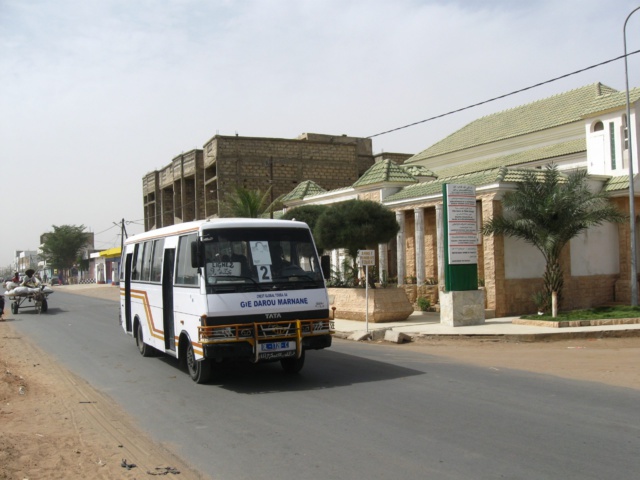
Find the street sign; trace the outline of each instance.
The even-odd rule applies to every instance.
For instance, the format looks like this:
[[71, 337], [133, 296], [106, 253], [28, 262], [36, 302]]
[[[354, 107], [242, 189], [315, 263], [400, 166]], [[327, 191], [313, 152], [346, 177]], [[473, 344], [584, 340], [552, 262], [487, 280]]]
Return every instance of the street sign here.
[[368, 294], [369, 288], [369, 283], [367, 280], [369, 277], [369, 271], [368, 267], [375, 265], [375, 250], [358, 250], [358, 262], [359, 266], [365, 268], [365, 287], [366, 291], [365, 300], [365, 316], [366, 332], [370, 331], [369, 330], [368, 325], [368, 310], [369, 298]]
[[358, 261], [360, 266], [375, 266], [375, 250], [358, 250]]

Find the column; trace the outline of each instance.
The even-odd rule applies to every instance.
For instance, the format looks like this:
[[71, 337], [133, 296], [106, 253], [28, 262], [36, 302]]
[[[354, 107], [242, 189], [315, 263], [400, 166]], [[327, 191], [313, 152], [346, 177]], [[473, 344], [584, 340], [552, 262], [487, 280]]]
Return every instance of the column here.
[[382, 283], [387, 282], [389, 273], [388, 269], [387, 246], [387, 244], [382, 244], [382, 243], [378, 245], [379, 267], [378, 272], [379, 278], [379, 282]]
[[398, 285], [402, 285], [405, 283], [406, 269], [405, 263], [406, 259], [405, 250], [405, 230], [404, 211], [396, 211], [396, 220], [400, 227], [400, 229], [397, 235], [397, 257]]
[[436, 212], [437, 243], [437, 255], [438, 277], [439, 290], [444, 289], [445, 283], [444, 270], [444, 241], [443, 218], [443, 204], [438, 204], [435, 206]]
[[424, 208], [414, 208], [415, 230], [415, 243], [416, 265], [416, 281], [417, 285], [423, 285], [425, 278], [425, 257], [424, 238], [425, 234], [424, 217]]
[[335, 273], [336, 277], [342, 279], [343, 277], [341, 270], [341, 266], [339, 262], [339, 253], [338, 249], [336, 249], [331, 251], [331, 258], [332, 272]]

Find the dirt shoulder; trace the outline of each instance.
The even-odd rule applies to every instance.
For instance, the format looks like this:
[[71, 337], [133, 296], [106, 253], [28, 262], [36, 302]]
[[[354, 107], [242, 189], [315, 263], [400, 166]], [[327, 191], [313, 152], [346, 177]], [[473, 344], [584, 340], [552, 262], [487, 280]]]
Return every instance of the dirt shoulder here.
[[[12, 315], [7, 305], [5, 310], [6, 321], [0, 323], [0, 479], [129, 479], [152, 478], [157, 476], [199, 480], [206, 478], [160, 444], [155, 442], [135, 426], [134, 422], [112, 399], [93, 388], [85, 381], [60, 366], [47, 354], [12, 328]], [[97, 288], [73, 292], [100, 296], [107, 293], [110, 299], [116, 290]]]
[[465, 339], [420, 340], [405, 346], [411, 349], [416, 349], [439, 357], [444, 361], [468, 363], [473, 365], [495, 369], [512, 369], [551, 375], [563, 378], [603, 383], [608, 385], [636, 389], [640, 390], [640, 370], [637, 363], [640, 358], [640, 336], [626, 338], [596, 338], [538, 342], [525, 342], [521, 343], [505, 341]]
[[[47, 354], [17, 332], [11, 325], [11, 314], [6, 307], [5, 322], [0, 322], [0, 452], [0, 479], [85, 479], [142, 478], [160, 475], [171, 477], [179, 471], [179, 479], [206, 479], [162, 445], [155, 442], [134, 426], [135, 422], [111, 399], [54, 362]], [[462, 362], [493, 369], [510, 368], [640, 390], [640, 372], [636, 366], [640, 354], [640, 337], [577, 340], [537, 343], [518, 343], [465, 339], [430, 339], [396, 347], [418, 350], [433, 356], [435, 362]], [[118, 287], [88, 286], [84, 288], [68, 289], [69, 293], [88, 295], [115, 300], [119, 297]], [[123, 461], [137, 466], [129, 470], [123, 467]]]
[[[0, 479], [88, 479], [132, 479], [161, 474], [173, 475], [179, 473], [182, 479], [201, 479], [205, 478], [161, 445], [154, 442], [145, 434], [135, 427], [132, 421], [113, 400], [93, 388], [85, 381], [56, 364], [47, 354], [15, 331], [9, 321], [0, 323], [0, 419]], [[123, 462], [137, 465], [129, 470], [122, 466]]]

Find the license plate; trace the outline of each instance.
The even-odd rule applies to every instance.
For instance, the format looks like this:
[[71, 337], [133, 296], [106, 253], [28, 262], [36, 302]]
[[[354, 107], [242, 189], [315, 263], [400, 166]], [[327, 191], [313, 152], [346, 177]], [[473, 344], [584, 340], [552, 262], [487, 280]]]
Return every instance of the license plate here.
[[259, 354], [259, 360], [264, 360], [266, 361], [284, 359], [282, 358], [296, 357], [296, 350], [288, 350], [290, 351], [268, 352], [263, 352]]
[[259, 343], [260, 352], [281, 352], [295, 350], [296, 348], [296, 343], [289, 341], [279, 341], [275, 342]]

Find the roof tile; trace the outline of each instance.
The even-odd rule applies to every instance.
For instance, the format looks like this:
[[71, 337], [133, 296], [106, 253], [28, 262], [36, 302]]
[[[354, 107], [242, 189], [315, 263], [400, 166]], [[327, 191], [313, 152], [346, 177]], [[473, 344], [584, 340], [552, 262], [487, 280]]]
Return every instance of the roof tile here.
[[385, 160], [378, 162], [373, 165], [352, 185], [354, 188], [382, 183], [408, 184], [417, 183], [417, 179], [403, 168], [391, 160], [385, 158]]
[[583, 118], [584, 112], [591, 108], [594, 101], [601, 96], [618, 92], [600, 83], [596, 83], [550, 97], [477, 119], [428, 148], [408, 159], [405, 163], [413, 163], [437, 156], [530, 133], [547, 129], [577, 121]]
[[314, 182], [310, 180], [306, 180], [297, 185], [293, 190], [284, 196], [281, 200], [284, 201], [298, 200], [302, 199], [307, 196], [311, 196], [326, 192], [327, 191]]

